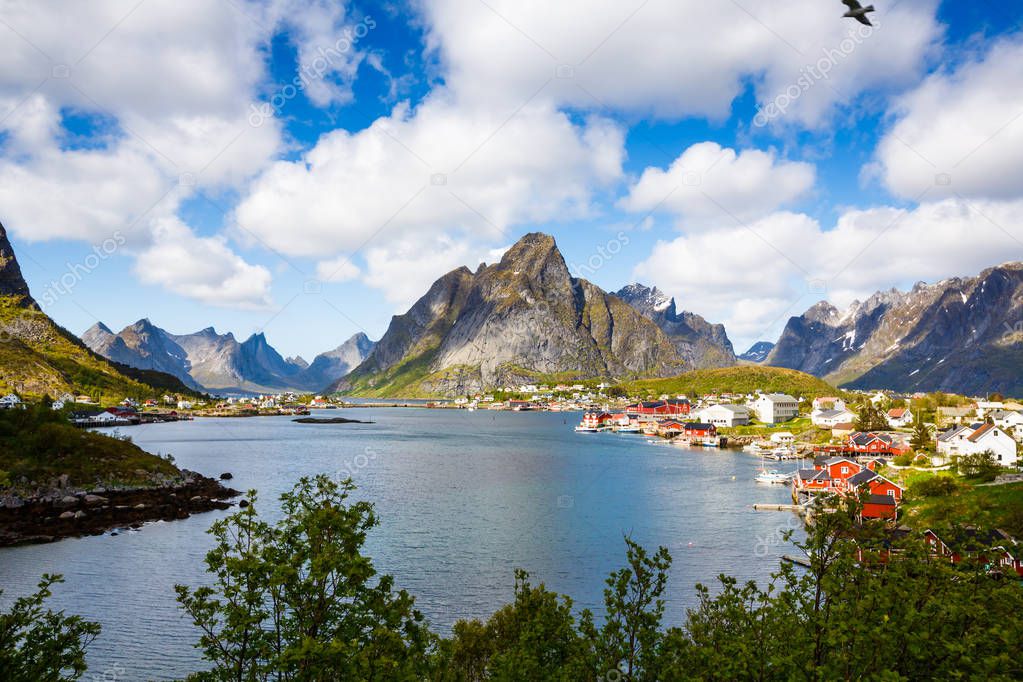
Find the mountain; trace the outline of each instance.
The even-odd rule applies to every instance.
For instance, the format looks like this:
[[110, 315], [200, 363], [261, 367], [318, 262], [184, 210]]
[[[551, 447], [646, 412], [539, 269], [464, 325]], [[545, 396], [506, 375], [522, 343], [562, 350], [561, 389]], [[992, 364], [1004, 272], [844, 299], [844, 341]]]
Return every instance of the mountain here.
[[822, 300], [801, 316], [790, 319], [766, 364], [801, 370], [852, 388], [888, 388], [905, 391], [947, 391], [979, 396], [993, 391], [1023, 396], [1023, 263], [1008, 263], [985, 270], [976, 277], [946, 279], [935, 284], [918, 283], [908, 292], [893, 290], [878, 292], [863, 302], [855, 302], [843, 311]]
[[610, 295], [586, 280], [572, 278], [552, 236], [532, 232], [513, 245], [496, 265], [481, 264], [474, 273], [464, 266], [443, 276], [404, 314], [393, 318], [386, 333], [363, 363], [333, 387], [339, 391], [364, 395], [414, 397], [420, 395], [455, 395], [525, 382], [601, 377], [614, 378], [673, 375], [684, 369], [684, 362], [667, 336], [652, 322], [618, 297]]
[[115, 334], [100, 322], [83, 334], [83, 339], [94, 351], [115, 362], [139, 369], [154, 369], [171, 374], [192, 387], [216, 391], [269, 392], [283, 390], [319, 391], [336, 381], [362, 361], [372, 347], [372, 342], [363, 334], [358, 334], [338, 348], [318, 356], [309, 364], [300, 358], [284, 359], [268, 342], [264, 334], [256, 334], [239, 343], [232, 333], [218, 334], [212, 326], [193, 334], [177, 335], [170, 333], [143, 319]]
[[4, 227], [0, 224], [0, 393], [13, 391], [28, 397], [40, 397], [47, 394], [54, 398], [65, 393], [88, 394], [93, 397], [119, 401], [125, 397], [151, 396], [157, 393], [157, 387], [137, 380], [147, 375], [161, 388], [173, 386], [185, 390], [184, 386], [171, 377], [160, 374], [139, 375], [134, 379], [113, 364], [90, 350], [75, 336], [55, 323], [40, 308], [32, 296], [22, 274]]
[[775, 344], [767, 341], [760, 341], [755, 343], [744, 353], [738, 356], [738, 360], [755, 363], [760, 363], [767, 359]]
[[736, 364], [736, 355], [723, 325], [708, 323], [703, 317], [687, 311], [677, 312], [675, 299], [667, 297], [655, 287], [651, 288], [635, 282], [614, 293], [657, 325], [669, 338], [688, 367], [699, 369], [731, 366]]

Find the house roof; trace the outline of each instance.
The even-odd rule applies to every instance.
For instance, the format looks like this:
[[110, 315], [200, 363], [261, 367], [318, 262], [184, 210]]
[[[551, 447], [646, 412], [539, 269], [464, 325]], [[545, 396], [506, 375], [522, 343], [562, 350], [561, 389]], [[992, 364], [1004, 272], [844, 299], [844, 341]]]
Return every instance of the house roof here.
[[772, 402], [798, 402], [795, 398], [789, 395], [785, 394], [763, 394], [760, 398], [769, 400]]
[[802, 480], [831, 481], [830, 475], [827, 470], [815, 470], [803, 469], [798, 471], [798, 477]]
[[825, 410], [818, 413], [817, 417], [827, 419], [840, 417], [841, 415], [848, 414], [850, 411], [843, 409], [834, 409], [830, 410]]
[[832, 430], [839, 430], [850, 431], [854, 428], [854, 424], [851, 422], [840, 422], [842, 423], [837, 423], [833, 425]]
[[867, 483], [872, 480], [879, 477], [877, 474], [869, 469], [864, 469], [856, 474], [848, 478], [847, 482], [856, 486]]
[[931, 534], [952, 551], [961, 552], [975, 552], [996, 547], [1014, 546], [1017, 542], [1009, 534], [999, 529], [982, 529], [974, 527], [963, 527], [939, 532], [929, 529], [925, 532]]
[[971, 442], [976, 442], [997, 427], [992, 424], [985, 423], [975, 430], [967, 439]]
[[706, 423], [694, 422], [686, 423], [683, 427], [687, 430], [712, 430], [715, 428], [712, 424]]
[[894, 497], [887, 495], [880, 495], [872, 494], [866, 499], [868, 504], [896, 506], [897, 503]]
[[954, 427], [938, 435], [937, 440], [941, 442], [946, 442], [951, 440], [964, 431], [970, 429], [970, 427], [964, 426], [957, 426], [959, 427]]
[[904, 417], [907, 411], [905, 408], [893, 408], [888, 411], [888, 416], [897, 419]]

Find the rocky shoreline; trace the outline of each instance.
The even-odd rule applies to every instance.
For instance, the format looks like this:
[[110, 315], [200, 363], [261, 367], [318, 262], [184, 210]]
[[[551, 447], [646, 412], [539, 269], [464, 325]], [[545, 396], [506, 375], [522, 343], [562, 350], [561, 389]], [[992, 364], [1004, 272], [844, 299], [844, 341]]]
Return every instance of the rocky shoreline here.
[[66, 478], [45, 490], [22, 496], [17, 493], [0, 491], [0, 547], [53, 542], [64, 538], [97, 535], [116, 529], [137, 528], [146, 522], [161, 520], [169, 521], [188, 518], [195, 513], [227, 509], [233, 505], [229, 501], [242, 493], [224, 486], [221, 482], [194, 472], [182, 471], [182, 476], [154, 486], [127, 488], [108, 488], [98, 487], [87, 490], [76, 489], [67, 485]]

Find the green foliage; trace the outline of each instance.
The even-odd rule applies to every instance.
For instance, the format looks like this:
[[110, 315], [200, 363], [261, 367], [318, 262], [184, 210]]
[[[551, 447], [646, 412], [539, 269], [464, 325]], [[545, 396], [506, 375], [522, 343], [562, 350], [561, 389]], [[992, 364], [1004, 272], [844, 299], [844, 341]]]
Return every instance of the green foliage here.
[[897, 456], [893, 459], [893, 464], [904, 467], [912, 465], [914, 456], [910, 453], [905, 453]]
[[8, 611], [0, 611], [0, 679], [12, 682], [51, 682], [80, 679], [86, 671], [85, 650], [100, 632], [99, 624], [86, 621], [80, 617], [44, 609], [45, 602], [52, 596], [52, 586], [63, 581], [60, 575], [43, 575], [36, 593], [16, 600]]
[[646, 396], [657, 396], [663, 394], [705, 395], [723, 393], [740, 393], [745, 394], [760, 390], [771, 393], [785, 393], [798, 397], [811, 398], [839, 394], [836, 388], [816, 377], [790, 369], [762, 366], [741, 365], [732, 367], [691, 371], [672, 378], [630, 381], [625, 386], [631, 395]]
[[920, 479], [910, 486], [910, 491], [912, 495], [924, 497], [946, 497], [954, 494], [961, 488], [953, 477], [945, 475], [936, 475], [934, 476]]
[[854, 423], [854, 429], [857, 431], [886, 431], [890, 428], [885, 411], [866, 400], [858, 409], [857, 418]]
[[303, 478], [292, 491], [282, 496], [283, 518], [273, 526], [260, 519], [254, 503], [210, 528], [217, 545], [206, 557], [207, 568], [214, 580], [213, 585], [192, 589], [182, 585], [175, 586], [179, 603], [202, 633], [197, 646], [213, 668], [194, 676], [195, 680], [261, 680], [265, 679], [310, 680], [415, 680], [426, 674], [434, 640], [408, 593], [394, 590], [391, 576], [378, 576], [369, 558], [360, 554], [367, 532], [379, 523], [370, 503], [348, 501], [354, 487], [350, 480], [338, 483], [323, 475], [313, 479]]
[[934, 447], [934, 442], [932, 434], [929, 427], [925, 424], [922, 418], [918, 415], [915, 423], [912, 437], [910, 443], [913, 449], [918, 452], [927, 451], [933, 451]]
[[990, 450], [978, 453], [960, 456], [955, 459], [955, 466], [958, 473], [967, 478], [982, 482], [993, 481], [1002, 470], [1001, 466], [997, 462], [994, 455]]
[[[9, 484], [14, 484], [23, 477], [28, 478], [29, 487], [47, 482], [65, 473], [75, 485], [106, 484], [151, 484], [150, 475], [159, 474], [173, 476], [180, 473], [172, 464], [133, 445], [129, 439], [121, 439], [77, 428], [71, 425], [61, 413], [53, 411], [41, 405], [35, 405], [23, 410], [0, 410], [0, 469], [7, 472]], [[0, 476], [0, 486], [6, 485]]]

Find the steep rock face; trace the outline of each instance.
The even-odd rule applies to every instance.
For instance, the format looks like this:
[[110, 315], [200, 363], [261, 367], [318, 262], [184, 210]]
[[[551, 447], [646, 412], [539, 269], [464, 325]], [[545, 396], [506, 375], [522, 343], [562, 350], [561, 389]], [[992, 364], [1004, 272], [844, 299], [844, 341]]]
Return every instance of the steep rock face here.
[[156, 327], [146, 318], [131, 325], [115, 335], [103, 323], [98, 323], [84, 333], [82, 339], [88, 347], [109, 360], [139, 369], [160, 371], [176, 377], [193, 389], [201, 387], [189, 374], [190, 365], [185, 351], [162, 330]]
[[756, 363], [761, 363], [765, 361], [776, 344], [765, 341], [760, 341], [755, 343], [745, 352], [737, 357], [742, 361]]
[[854, 388], [889, 388], [908, 391], [944, 390], [972, 394], [994, 392], [1023, 393], [1023, 263], [1011, 263], [988, 269], [974, 278], [953, 278], [931, 285], [919, 283], [909, 292], [879, 292], [863, 303], [855, 302], [843, 313], [826, 303], [819, 303], [802, 316], [790, 320], [767, 364], [799, 369]]
[[614, 293], [657, 325], [671, 340], [683, 361], [691, 368], [701, 369], [731, 366], [737, 363], [734, 350], [723, 325], [709, 323], [700, 315], [687, 311], [677, 312], [675, 299], [667, 297], [655, 287], [651, 288], [635, 282]]
[[35, 301], [31, 297], [28, 286], [23, 277], [12, 247], [8, 239], [5, 228], [0, 223], [0, 296], [7, 297], [12, 301], [25, 308], [37, 308]]
[[105, 359], [89, 350], [78, 338], [58, 325], [40, 310], [30, 293], [4, 229], [0, 224], [0, 393], [15, 391], [24, 396], [40, 397], [46, 394], [55, 397], [66, 393], [88, 391], [97, 397], [101, 395], [118, 398], [151, 394], [155, 389], [127, 376]]
[[324, 390], [340, 378], [345, 376], [366, 359], [376, 344], [361, 332], [354, 335], [335, 349], [321, 354], [315, 357], [312, 363], [304, 366], [297, 379], [300, 384], [316, 391]]
[[439, 279], [406, 314], [394, 317], [388, 330], [365, 362], [333, 388], [340, 390], [384, 395], [457, 394], [486, 389], [532, 378], [565, 373], [575, 377], [615, 377], [676, 374], [684, 365], [665, 333], [623, 301], [586, 281], [572, 277], [552, 237], [536, 233], [527, 235], [509, 249], [498, 264], [481, 266], [475, 273], [462, 266]]

